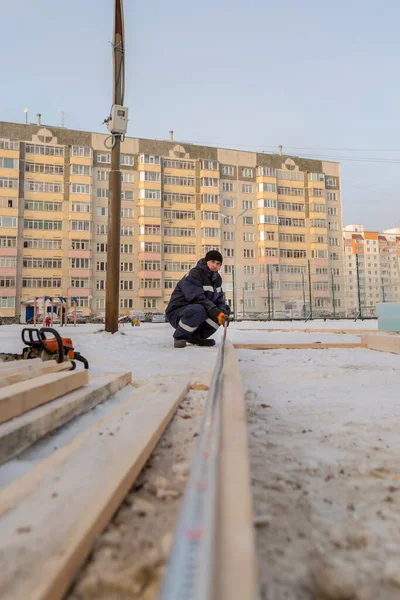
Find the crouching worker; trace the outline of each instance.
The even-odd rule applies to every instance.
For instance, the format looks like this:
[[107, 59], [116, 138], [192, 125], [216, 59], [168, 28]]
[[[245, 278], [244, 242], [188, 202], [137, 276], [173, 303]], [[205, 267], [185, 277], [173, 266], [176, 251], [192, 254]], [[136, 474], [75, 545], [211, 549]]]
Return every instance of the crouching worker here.
[[212, 250], [207, 253], [205, 257], [198, 261], [197, 265], [179, 281], [171, 296], [166, 312], [166, 319], [175, 330], [174, 337], [174, 348], [184, 348], [188, 343], [203, 346], [215, 346], [215, 340], [208, 339], [222, 325], [229, 319], [230, 309], [225, 302], [225, 297], [222, 288], [222, 278], [218, 272], [221, 268], [223, 259], [219, 251]]

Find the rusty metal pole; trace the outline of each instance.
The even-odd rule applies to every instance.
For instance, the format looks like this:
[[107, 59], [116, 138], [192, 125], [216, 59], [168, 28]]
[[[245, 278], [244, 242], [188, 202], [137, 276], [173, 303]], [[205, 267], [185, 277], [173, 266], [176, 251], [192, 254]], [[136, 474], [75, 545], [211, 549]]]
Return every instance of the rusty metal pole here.
[[[121, 185], [120, 154], [121, 136], [113, 133], [112, 138], [113, 142], [111, 154], [111, 168], [109, 184], [108, 223], [107, 252], [106, 297], [106, 307], [105, 330], [112, 333], [118, 332], [120, 273], [120, 246], [121, 212]], [[123, 105], [124, 71], [124, 35], [123, 0], [115, 0], [114, 40], [113, 45], [114, 67], [114, 82], [113, 105]]]

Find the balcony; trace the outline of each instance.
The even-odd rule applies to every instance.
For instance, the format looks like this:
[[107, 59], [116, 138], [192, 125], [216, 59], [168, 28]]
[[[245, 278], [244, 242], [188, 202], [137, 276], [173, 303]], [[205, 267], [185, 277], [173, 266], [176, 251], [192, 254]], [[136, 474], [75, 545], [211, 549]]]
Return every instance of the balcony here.
[[92, 290], [89, 288], [73, 288], [71, 287], [67, 289], [67, 296], [70, 297], [88, 297], [92, 295]]
[[139, 297], [162, 297], [162, 294], [163, 290], [161, 289], [153, 289], [141, 288], [137, 291], [139, 292]]
[[161, 279], [162, 275], [161, 271], [141, 270], [138, 273], [138, 278], [141, 279], [150, 279], [148, 278], [155, 279]]
[[17, 256], [18, 252], [18, 251], [17, 247], [0, 247], [0, 256]]
[[91, 259], [92, 257], [92, 251], [90, 250], [70, 250], [68, 256], [70, 258], [84, 258]]
[[92, 275], [92, 270], [91, 268], [87, 269], [75, 268], [70, 268], [69, 271], [69, 277], [76, 278], [90, 278]]

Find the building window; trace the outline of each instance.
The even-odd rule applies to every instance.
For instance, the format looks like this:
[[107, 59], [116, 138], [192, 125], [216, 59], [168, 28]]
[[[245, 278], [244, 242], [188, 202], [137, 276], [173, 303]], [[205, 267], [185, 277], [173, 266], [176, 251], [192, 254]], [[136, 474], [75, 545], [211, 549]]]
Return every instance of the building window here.
[[99, 170], [99, 168], [96, 172], [96, 179], [102, 181], [108, 181], [110, 172], [105, 170]]
[[234, 241], [234, 232], [228, 231], [224, 231], [223, 236], [224, 241]]
[[99, 163], [110, 164], [111, 160], [111, 154], [109, 153], [101, 153], [97, 152], [97, 162]]
[[105, 307], [105, 298], [96, 298], [96, 309], [104, 309]]
[[122, 172], [121, 177], [122, 175], [122, 183], [130, 183], [130, 184], [134, 183], [134, 174], [129, 172]]
[[19, 167], [19, 163], [18, 159], [0, 157], [0, 168], [9, 169], [18, 169]]
[[91, 158], [93, 154], [92, 152], [92, 148], [90, 147], [76, 146], [72, 146], [72, 153], [71, 151], [72, 156], [83, 157]]
[[235, 204], [233, 199], [224, 198], [223, 201], [223, 207], [228, 208], [234, 208], [234, 204]]
[[87, 258], [72, 258], [71, 261], [71, 268], [78, 269], [91, 269], [91, 260]]
[[254, 217], [250, 216], [245, 216], [244, 215], [243, 220], [244, 225], [254, 225]]
[[36, 144], [26, 143], [25, 146], [25, 153], [39, 154], [51, 156], [64, 156], [64, 148], [62, 147]]
[[219, 200], [220, 198], [218, 194], [203, 194], [202, 197], [202, 202], [204, 203], [219, 204]]
[[73, 183], [71, 185], [71, 193], [78, 194], [91, 194], [91, 185], [87, 184], [83, 184]]
[[255, 258], [255, 253], [254, 249], [245, 249], [244, 248], [243, 253], [244, 258]]
[[70, 230], [75, 231], [91, 231], [91, 221], [87, 221], [79, 220], [81, 221], [76, 220], [72, 220], [71, 222], [70, 220]]
[[253, 177], [253, 169], [251, 168], [243, 168], [242, 171], [242, 176], [245, 177]]
[[224, 274], [232, 274], [233, 272], [233, 265], [229, 265], [225, 264], [224, 267]]
[[258, 186], [258, 191], [261, 192], [269, 192], [276, 193], [277, 191], [277, 187], [275, 183], [259, 183]]
[[85, 165], [76, 164], [72, 164], [71, 167], [71, 173], [72, 175], [85, 176], [92, 176], [92, 172], [93, 170], [91, 166]]
[[253, 192], [253, 188], [252, 184], [242, 184], [242, 193], [251, 193]]
[[245, 209], [253, 209], [254, 207], [253, 201], [251, 200], [243, 200], [242, 203], [242, 208]]
[[234, 190], [234, 184], [231, 182], [222, 182], [222, 190], [225, 192], [233, 192]]
[[277, 171], [275, 168], [269, 167], [258, 167], [257, 170], [257, 174], [258, 176], [271, 177], [276, 177]]
[[151, 164], [160, 165], [160, 156], [145, 154], [141, 154], [140, 157], [140, 163], [143, 164]]
[[86, 240], [75, 239], [71, 240], [71, 249], [74, 250], [83, 250], [87, 251], [91, 249], [91, 244], [90, 240]]
[[229, 258], [233, 258], [234, 256], [234, 249], [232, 248], [224, 248], [224, 257]]
[[222, 175], [234, 176], [234, 166], [222, 165], [221, 171]]
[[123, 166], [133, 166], [134, 164], [134, 159], [133, 155], [129, 155], [121, 154], [120, 159], [120, 165]]
[[243, 234], [243, 235], [244, 242], [254, 242], [255, 240], [255, 234], [253, 233], [247, 232]]
[[210, 160], [203, 160], [202, 165], [203, 170], [215, 170], [213, 171], [219, 170], [219, 165], [218, 161]]
[[309, 173], [309, 180], [312, 181], [321, 182], [325, 182], [325, 177], [323, 173]]
[[15, 308], [15, 297], [9, 296], [11, 297], [0, 297], [0, 308]]
[[33, 219], [24, 219], [24, 229], [52, 230], [62, 230], [62, 221], [35, 220]]
[[331, 186], [335, 187], [337, 184], [337, 178], [335, 177], [327, 177], [326, 180], [326, 186], [333, 187]]
[[19, 150], [19, 141], [15, 141], [7, 139], [1, 138], [0, 139], [0, 150], [6, 149], [7, 150]]
[[120, 290], [123, 291], [132, 291], [134, 288], [133, 281], [131, 280], [121, 280], [120, 283]]
[[161, 182], [161, 174], [160, 172], [148, 171], [141, 171], [140, 174], [140, 181], [144, 181]]
[[[72, 202], [71, 205], [71, 211], [74, 212], [87, 213], [91, 213], [92, 211], [92, 206], [90, 203], [80, 202]], [[60, 203], [60, 207], [59, 210], [62, 210], [62, 206]]]
[[144, 308], [147, 309], [153, 309], [157, 308], [157, 300], [154, 298], [144, 298]]
[[244, 268], [244, 274], [249, 275], [255, 275], [255, 266], [251, 265], [245, 265]]
[[163, 159], [163, 166], [167, 168], [181, 169], [188, 170], [194, 170], [195, 168], [195, 161], [179, 160], [167, 159]]
[[218, 179], [209, 177], [204, 177], [202, 180], [202, 185], [205, 187], [218, 187]]
[[149, 189], [140, 189], [139, 194], [140, 198], [145, 199], [151, 199], [160, 200], [161, 198], [161, 190]]

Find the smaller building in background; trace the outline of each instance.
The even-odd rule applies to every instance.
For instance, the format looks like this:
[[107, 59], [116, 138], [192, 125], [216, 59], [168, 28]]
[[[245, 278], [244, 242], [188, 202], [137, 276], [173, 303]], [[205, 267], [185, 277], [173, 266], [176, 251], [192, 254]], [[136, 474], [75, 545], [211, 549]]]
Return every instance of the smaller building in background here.
[[400, 254], [400, 229], [387, 229], [381, 233], [376, 231], [366, 231], [363, 225], [353, 224], [343, 227], [346, 292], [348, 314], [357, 314], [361, 311], [364, 316], [374, 316], [376, 304], [382, 302], [400, 302], [400, 270], [399, 266]]

